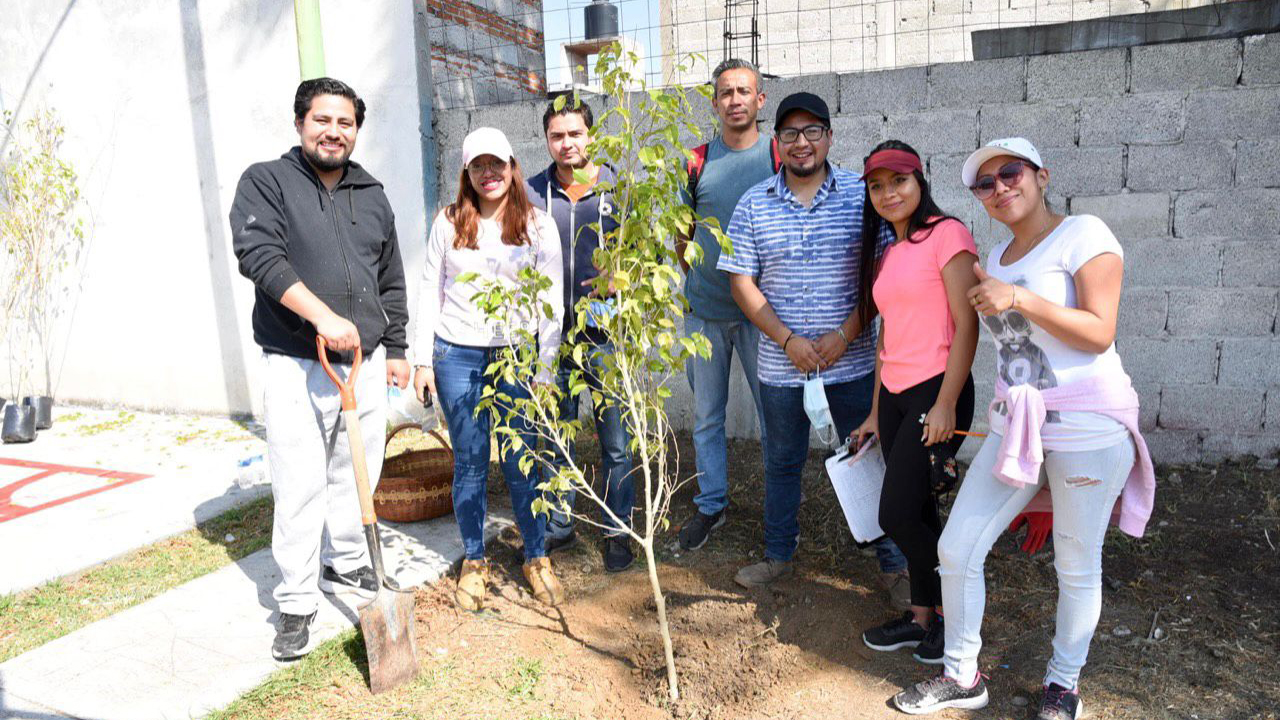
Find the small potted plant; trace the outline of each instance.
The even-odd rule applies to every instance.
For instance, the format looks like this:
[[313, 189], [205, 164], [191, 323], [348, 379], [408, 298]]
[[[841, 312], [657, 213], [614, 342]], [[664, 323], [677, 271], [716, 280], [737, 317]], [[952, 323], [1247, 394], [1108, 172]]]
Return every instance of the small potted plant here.
[[[52, 427], [54, 363], [62, 322], [74, 296], [74, 270], [84, 243], [83, 225], [78, 213], [80, 198], [75, 169], [60, 157], [59, 148], [66, 130], [48, 109], [36, 112], [15, 131], [13, 118], [6, 113], [4, 127], [7, 132], [4, 145], [11, 148], [0, 160], [0, 250], [0, 279], [9, 290], [3, 301], [6, 327], [0, 327], [9, 348], [10, 390], [23, 400], [5, 406], [5, 442], [26, 441], [24, 430], [30, 421], [37, 430]], [[34, 384], [37, 358], [42, 364], [44, 394], [29, 392]]]

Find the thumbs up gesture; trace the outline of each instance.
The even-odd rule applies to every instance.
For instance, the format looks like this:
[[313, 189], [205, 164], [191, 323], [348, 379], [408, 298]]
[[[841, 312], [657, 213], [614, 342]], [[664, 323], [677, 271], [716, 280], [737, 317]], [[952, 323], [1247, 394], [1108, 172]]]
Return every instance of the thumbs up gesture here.
[[992, 277], [982, 268], [980, 263], [974, 262], [974, 275], [980, 282], [968, 291], [967, 296], [975, 311], [983, 315], [992, 316], [1014, 308], [1017, 298], [1017, 287]]

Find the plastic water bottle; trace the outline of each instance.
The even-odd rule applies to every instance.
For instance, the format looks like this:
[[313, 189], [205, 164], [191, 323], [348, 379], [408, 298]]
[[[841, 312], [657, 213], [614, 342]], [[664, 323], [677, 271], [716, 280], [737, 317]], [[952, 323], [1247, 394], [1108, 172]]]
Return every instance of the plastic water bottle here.
[[427, 418], [426, 410], [422, 403], [418, 402], [416, 395], [413, 391], [404, 391], [393, 385], [388, 387], [387, 393], [389, 421], [394, 425], [399, 425], [404, 423], [423, 424]]
[[237, 464], [236, 484], [241, 489], [247, 489], [255, 485], [264, 483], [267, 479], [267, 468], [264, 454], [260, 454], [240, 459]]

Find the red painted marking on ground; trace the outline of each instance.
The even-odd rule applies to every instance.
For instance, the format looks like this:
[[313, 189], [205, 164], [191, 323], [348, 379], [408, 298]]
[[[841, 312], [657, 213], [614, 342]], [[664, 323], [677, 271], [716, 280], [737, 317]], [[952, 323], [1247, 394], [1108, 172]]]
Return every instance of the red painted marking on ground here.
[[[123, 486], [150, 477], [146, 474], [132, 473], [96, 468], [79, 467], [5, 458], [0, 458], [0, 465], [5, 465], [30, 469], [35, 471], [32, 475], [0, 488], [0, 523]], [[66, 472], [99, 477], [113, 481], [109, 484], [53, 500], [31, 507], [12, 504], [13, 494], [28, 485], [62, 472]]]

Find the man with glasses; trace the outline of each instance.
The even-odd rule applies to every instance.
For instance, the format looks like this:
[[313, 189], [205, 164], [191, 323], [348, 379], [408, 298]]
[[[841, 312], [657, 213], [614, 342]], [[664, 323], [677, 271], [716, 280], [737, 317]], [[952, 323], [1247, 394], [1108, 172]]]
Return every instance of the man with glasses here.
[[[732, 357], [736, 353], [761, 422], [761, 444], [765, 444], [757, 374], [758, 330], [743, 314], [730, 293], [728, 275], [716, 267], [721, 248], [705, 223], [697, 225], [691, 238], [701, 250], [701, 260], [691, 266], [683, 260], [687, 237], [677, 241], [677, 251], [686, 277], [685, 292], [691, 311], [685, 318], [685, 331], [704, 335], [711, 343], [711, 358], [691, 357], [687, 363], [687, 374], [694, 397], [693, 442], [695, 446], [698, 492], [694, 499], [696, 510], [679, 531], [679, 544], [684, 551], [702, 548], [712, 531], [724, 524], [728, 489], [726, 432], [725, 428]], [[714, 96], [711, 103], [721, 123], [719, 136], [696, 148], [688, 165], [688, 182], [681, 199], [703, 218], [714, 218], [722, 229], [726, 227], [740, 198], [746, 190], [777, 172], [780, 161], [774, 140], [758, 131], [756, 120], [765, 100], [762, 77], [754, 65], [744, 60], [732, 59], [722, 62], [713, 73]]]
[[[758, 371], [765, 429], [765, 560], [740, 569], [734, 581], [746, 588], [760, 587], [792, 573], [792, 559], [798, 544], [802, 473], [807, 457], [811, 420], [833, 419], [837, 437], [847, 437], [870, 412], [874, 387], [876, 328], [861, 326], [856, 307], [861, 242], [887, 243], [891, 235], [880, 238], [861, 238], [864, 186], [858, 175], [826, 163], [832, 142], [829, 109], [820, 97], [802, 91], [783, 99], [775, 115], [775, 133], [781, 149], [783, 171], [749, 189], [739, 202], [728, 229], [735, 253], [719, 257], [718, 268], [728, 273], [733, 298], [761, 333]], [[900, 585], [907, 561], [887, 537], [875, 543], [881, 571], [892, 597], [894, 585]], [[809, 392], [804, 388], [809, 378], [821, 378]]]

